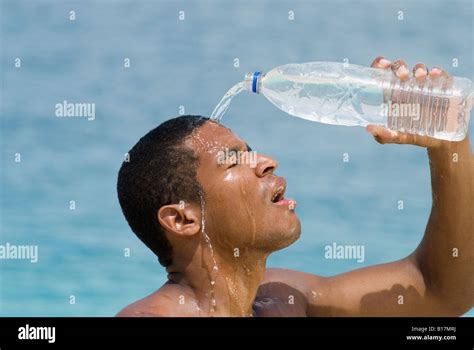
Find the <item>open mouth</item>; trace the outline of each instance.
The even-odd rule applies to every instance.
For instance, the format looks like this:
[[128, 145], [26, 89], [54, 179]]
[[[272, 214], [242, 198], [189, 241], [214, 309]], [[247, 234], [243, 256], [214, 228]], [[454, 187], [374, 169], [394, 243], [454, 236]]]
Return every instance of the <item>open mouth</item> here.
[[284, 200], [284, 197], [286, 189], [286, 182], [284, 178], [282, 177], [277, 177], [274, 184], [272, 198], [271, 197], [271, 202], [275, 204]]
[[284, 199], [284, 197], [285, 187], [281, 185], [277, 187], [276, 191], [273, 195], [273, 196], [271, 200], [274, 203], [276, 203]]
[[286, 182], [283, 177], [278, 177], [275, 182], [273, 194], [271, 198], [271, 202], [275, 205], [284, 207], [288, 207], [288, 209], [293, 210], [295, 209], [296, 203], [297, 202], [292, 199], [287, 199], [284, 197], [286, 189]]

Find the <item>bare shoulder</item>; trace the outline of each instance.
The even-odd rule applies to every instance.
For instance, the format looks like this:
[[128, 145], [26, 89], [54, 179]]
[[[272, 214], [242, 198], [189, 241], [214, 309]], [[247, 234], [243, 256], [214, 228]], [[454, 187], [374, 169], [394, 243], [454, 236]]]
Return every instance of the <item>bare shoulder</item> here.
[[116, 314], [116, 317], [164, 317], [173, 316], [170, 312], [169, 308], [164, 301], [162, 293], [158, 290], [150, 295], [131, 304], [122, 309], [121, 311]]
[[282, 283], [288, 285], [301, 291], [307, 292], [309, 287], [312, 287], [324, 283], [325, 278], [321, 276], [294, 270], [278, 268], [269, 268], [265, 270], [264, 278], [260, 285], [261, 287], [267, 284], [272, 283]]
[[118, 313], [115, 317], [181, 317], [196, 316], [197, 305], [193, 297], [187, 294], [176, 284], [165, 283], [162, 287], [153, 293], [127, 306]]
[[264, 278], [259, 287], [253, 308], [258, 316], [307, 316], [308, 298], [311, 294], [311, 288], [315, 286], [318, 281], [321, 277], [302, 272], [292, 270], [275, 268], [271, 268], [266, 270]]

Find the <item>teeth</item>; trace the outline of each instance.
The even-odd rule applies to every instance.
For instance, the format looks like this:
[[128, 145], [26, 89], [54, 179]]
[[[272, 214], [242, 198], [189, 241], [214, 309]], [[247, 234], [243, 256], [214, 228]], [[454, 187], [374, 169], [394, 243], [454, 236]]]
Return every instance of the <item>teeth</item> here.
[[282, 186], [278, 187], [278, 188], [272, 199], [272, 201], [275, 201], [278, 196], [282, 193], [284, 188], [282, 187], [284, 186]]

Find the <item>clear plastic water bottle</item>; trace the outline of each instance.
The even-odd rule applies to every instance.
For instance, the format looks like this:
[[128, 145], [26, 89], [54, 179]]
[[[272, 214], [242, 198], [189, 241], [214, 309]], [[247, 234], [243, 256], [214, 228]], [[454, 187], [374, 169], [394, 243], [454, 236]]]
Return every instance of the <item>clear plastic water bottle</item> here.
[[369, 124], [381, 125], [393, 130], [429, 136], [445, 140], [456, 141], [462, 140], [467, 134], [471, 108], [474, 95], [472, 82], [466, 78], [442, 76], [436, 79], [427, 78], [420, 84], [413, 77], [403, 82], [390, 70], [376, 69], [362, 66], [332, 62], [309, 62], [311, 63], [291, 64], [278, 67], [265, 74], [258, 72], [246, 74], [244, 85], [245, 89], [263, 95], [277, 107], [291, 115], [314, 121], [330, 124], [352, 126], [356, 125], [365, 126]]

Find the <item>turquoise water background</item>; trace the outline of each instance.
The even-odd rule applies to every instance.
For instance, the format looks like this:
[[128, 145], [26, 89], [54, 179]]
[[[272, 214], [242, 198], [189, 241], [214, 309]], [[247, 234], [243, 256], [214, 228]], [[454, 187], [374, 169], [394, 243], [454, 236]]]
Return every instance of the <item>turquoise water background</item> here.
[[[226, 90], [243, 79], [244, 73], [257, 70], [267, 71], [281, 64], [311, 61], [343, 61], [368, 66], [375, 57], [404, 58], [411, 66], [420, 60], [430, 67], [440, 64], [452, 74], [473, 79], [473, 1], [198, 1], [9, 1], [1, 0], [1, 26], [0, 243], [39, 245], [39, 261], [0, 260], [0, 316], [111, 316], [129, 303], [157, 289], [167, 276], [155, 258], [128, 228], [116, 198], [116, 176], [124, 154], [144, 133], [179, 113], [182, 105], [186, 114], [209, 115]], [[362, 128], [329, 126], [288, 116], [258, 95], [243, 93], [234, 100], [223, 122], [259, 152], [271, 155], [280, 162], [278, 173], [287, 178], [289, 196], [298, 200], [297, 212], [302, 222], [302, 237], [293, 246], [273, 254], [267, 265], [294, 269], [327, 276], [368, 265], [397, 260], [412, 252], [422, 237], [431, 206], [430, 178], [426, 150], [412, 146], [378, 145]], [[96, 119], [55, 117], [55, 105], [63, 101], [96, 103]], [[324, 247], [333, 243], [365, 245], [365, 261], [324, 259]], [[69, 210], [70, 200], [76, 201], [76, 210]], [[179, 21], [179, 11], [185, 11], [185, 21]], [[21, 68], [15, 68], [15, 58], [21, 58]], [[125, 58], [130, 58], [131, 68], [124, 68]], [[21, 153], [21, 163], [15, 163], [15, 153]], [[403, 199], [404, 209], [398, 211], [398, 201]], [[348, 153], [350, 162], [343, 162], [343, 153]], [[131, 257], [124, 257], [125, 248], [130, 248]], [[76, 20], [69, 20], [71, 10], [75, 11]], [[289, 11], [294, 11], [294, 20], [289, 20]], [[460, 65], [452, 67], [455, 57]], [[237, 57], [240, 67], [233, 67]]]

